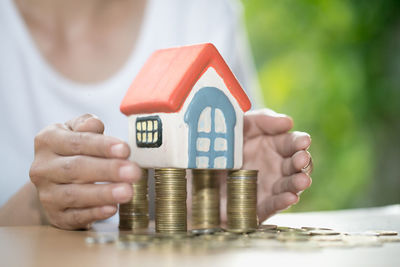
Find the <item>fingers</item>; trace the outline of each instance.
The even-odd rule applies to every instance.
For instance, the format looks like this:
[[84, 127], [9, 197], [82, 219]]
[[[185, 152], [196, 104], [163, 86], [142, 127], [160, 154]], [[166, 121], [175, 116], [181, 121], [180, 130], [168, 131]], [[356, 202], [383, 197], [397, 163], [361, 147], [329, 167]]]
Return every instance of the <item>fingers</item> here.
[[72, 183], [82, 184], [86, 183], [103, 182], [119, 182], [134, 183], [140, 179], [142, 173], [141, 169], [137, 164], [127, 160], [115, 159], [108, 159], [85, 156], [72, 156], [70, 157], [59, 157], [47, 163], [47, 166], [41, 165], [42, 169], [37, 170], [36, 176], [47, 178], [47, 179], [59, 184]]
[[[131, 183], [139, 180], [141, 176], [141, 170], [136, 164], [126, 160], [130, 153], [129, 146], [124, 142], [116, 138], [103, 135], [104, 125], [95, 115], [86, 114], [62, 124], [55, 124], [45, 128], [35, 138], [35, 158], [30, 170], [31, 181], [36, 185], [42, 205], [48, 220], [52, 224], [61, 228], [68, 229], [85, 228], [94, 221], [108, 218], [116, 212], [116, 204], [128, 201], [132, 196], [132, 188]], [[96, 182], [110, 182], [110, 184], [96, 184]]]
[[116, 138], [102, 135], [104, 129], [104, 125], [95, 115], [86, 114], [69, 121], [65, 124], [56, 124], [46, 128], [35, 137], [35, 151], [45, 150], [47, 151], [51, 151], [59, 155], [67, 156], [76, 155], [89, 155], [98, 157], [113, 158], [126, 158], [130, 155], [130, 150], [128, 145], [122, 141]]
[[311, 184], [311, 179], [307, 174], [303, 173], [298, 173], [293, 175], [279, 179], [274, 183], [272, 191], [273, 191], [273, 194], [280, 194], [285, 192], [289, 192], [297, 194], [303, 191], [308, 188]]
[[260, 222], [263, 221], [275, 213], [281, 210], [283, 210], [298, 202], [299, 198], [296, 194], [290, 192], [286, 192], [278, 195], [269, 196], [258, 203], [257, 208], [257, 212]]
[[295, 131], [296, 132], [287, 133], [279, 135], [278, 135], [273, 138], [276, 149], [281, 156], [285, 157], [289, 157], [291, 156], [298, 151], [308, 149], [311, 144], [311, 138], [309, 134], [308, 133]]
[[90, 114], [84, 114], [65, 123], [68, 128], [73, 131], [82, 132], [89, 132], [98, 133], [102, 134], [104, 131], [104, 125], [101, 120], [98, 119], [96, 115]]
[[46, 203], [46, 199], [53, 201], [57, 206], [59, 210], [63, 210], [71, 208], [84, 208], [111, 205], [115, 205], [129, 201], [132, 197], [133, 192], [131, 184], [121, 183], [119, 184], [86, 184], [82, 185], [72, 184], [59, 185], [53, 186], [51, 192], [49, 192], [47, 198], [42, 196], [42, 202]]
[[302, 150], [297, 152], [290, 158], [285, 158], [282, 163], [282, 172], [283, 176], [288, 176], [293, 174], [299, 172], [309, 164], [311, 157], [310, 153], [307, 151]]
[[306, 175], [311, 175], [311, 174], [313, 170], [313, 164], [312, 157], [310, 157], [310, 159], [308, 163], [305, 167], [302, 168], [302, 172], [308, 174]]
[[130, 150], [127, 144], [122, 142], [116, 138], [99, 134], [84, 132], [80, 132], [64, 131], [54, 136], [54, 140], [51, 141], [58, 144], [53, 146], [54, 152], [60, 155], [66, 156], [77, 155], [88, 155], [107, 158], [126, 158], [130, 155]]
[[59, 124], [56, 124], [48, 127], [36, 136], [35, 141], [35, 151], [38, 152], [42, 150], [51, 151], [59, 155], [67, 156], [78, 155], [89, 155], [98, 157], [113, 158], [126, 158], [130, 155], [130, 150], [127, 144], [116, 138], [95, 133], [83, 132], [74, 132]]
[[117, 210], [117, 206], [105, 206], [101, 207], [90, 208], [80, 209], [70, 209], [66, 210], [62, 216], [62, 220], [57, 221], [53, 224], [57, 227], [64, 229], [70, 229], [68, 230], [79, 229], [88, 229], [93, 222], [99, 220], [103, 220], [108, 218], [115, 214]]
[[289, 117], [285, 115], [277, 113], [269, 109], [264, 109], [260, 110], [252, 111], [246, 113], [244, 117], [244, 134], [245, 138], [249, 139], [257, 136], [265, 134], [274, 135], [284, 133], [290, 130], [293, 126], [293, 120]]

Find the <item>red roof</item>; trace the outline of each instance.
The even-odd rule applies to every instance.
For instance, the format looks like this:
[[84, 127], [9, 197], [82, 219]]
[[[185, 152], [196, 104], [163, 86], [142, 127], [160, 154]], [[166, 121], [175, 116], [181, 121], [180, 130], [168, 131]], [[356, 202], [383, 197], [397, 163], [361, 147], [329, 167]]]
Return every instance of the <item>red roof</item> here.
[[162, 112], [169, 113], [178, 112], [183, 105], [193, 86], [205, 71], [209, 67], [213, 67], [222, 78], [226, 86], [237, 101], [242, 110], [245, 111], [250, 110], [251, 104], [246, 94], [226, 63], [213, 44], [207, 43], [203, 44], [164, 49], [155, 51], [150, 57], [140, 71], [129, 88], [121, 104], [120, 109], [125, 115]]

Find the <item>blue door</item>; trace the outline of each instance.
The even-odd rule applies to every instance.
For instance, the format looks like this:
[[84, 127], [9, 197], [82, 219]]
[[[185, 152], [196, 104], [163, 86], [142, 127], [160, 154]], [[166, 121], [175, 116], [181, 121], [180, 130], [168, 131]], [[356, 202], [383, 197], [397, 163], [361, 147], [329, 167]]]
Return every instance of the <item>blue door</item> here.
[[185, 114], [185, 121], [189, 126], [189, 142], [188, 146], [189, 160], [188, 168], [211, 169], [226, 169], [233, 168], [234, 150], [234, 129], [236, 122], [236, 118], [235, 111], [231, 103], [225, 94], [220, 90], [214, 87], [204, 87], [195, 94]]

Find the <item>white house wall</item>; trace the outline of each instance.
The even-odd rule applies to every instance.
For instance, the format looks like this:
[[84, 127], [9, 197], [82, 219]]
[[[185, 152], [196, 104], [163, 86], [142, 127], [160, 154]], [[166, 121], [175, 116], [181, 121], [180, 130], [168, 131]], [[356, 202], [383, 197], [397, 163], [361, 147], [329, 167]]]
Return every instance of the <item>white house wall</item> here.
[[[165, 113], [137, 114], [129, 116], [129, 142], [131, 149], [131, 153], [130, 160], [137, 162], [142, 168], [187, 168], [189, 159], [188, 156], [188, 143], [189, 127], [184, 121], [184, 115], [195, 94], [203, 87], [214, 87], [223, 91], [234, 107], [236, 114], [236, 124], [234, 130], [234, 142], [235, 146], [234, 151], [234, 169], [239, 169], [242, 167], [243, 145], [243, 112], [238, 103], [227, 88], [223, 80], [213, 68], [209, 67], [195, 84], [181, 109], [178, 113]], [[137, 147], [136, 142], [136, 117], [156, 116], [160, 117], [163, 129], [162, 136], [162, 145], [157, 148], [147, 148]]]
[[[187, 168], [188, 162], [187, 150], [188, 148], [188, 127], [184, 121], [180, 113], [153, 113], [147, 114], [133, 115], [129, 116], [129, 142], [131, 149], [131, 153], [130, 160], [134, 161], [144, 168]], [[136, 140], [136, 118], [146, 117], [148, 116], [159, 116], [162, 124], [162, 143], [160, 147], [156, 148], [137, 147]]]

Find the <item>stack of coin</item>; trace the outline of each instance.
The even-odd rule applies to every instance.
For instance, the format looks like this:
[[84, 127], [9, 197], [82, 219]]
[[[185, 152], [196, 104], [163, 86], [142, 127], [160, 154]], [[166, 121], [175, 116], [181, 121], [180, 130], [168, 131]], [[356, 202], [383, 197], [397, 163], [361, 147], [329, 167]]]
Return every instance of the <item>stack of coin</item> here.
[[192, 180], [192, 225], [193, 229], [203, 229], [218, 228], [220, 225], [220, 213], [219, 200], [220, 196], [219, 191], [219, 178], [218, 176], [219, 172], [215, 170], [208, 170], [206, 169], [202, 170], [198, 169], [196, 170], [192, 170], [193, 177]]
[[147, 183], [148, 179], [148, 173], [146, 169], [142, 169], [142, 178], [136, 183], [132, 184], [133, 192], [133, 197], [129, 202], [119, 205], [119, 228], [124, 229], [140, 229], [147, 228], [149, 223], [148, 200], [148, 187]]
[[250, 232], [256, 230], [258, 223], [256, 208], [257, 204], [257, 175], [258, 171], [254, 170], [239, 170], [237, 171], [231, 171], [227, 180], [227, 225], [228, 231], [240, 233], [243, 232]]
[[187, 232], [187, 213], [186, 200], [187, 196], [186, 185], [186, 169], [180, 169], [166, 168], [164, 169], [155, 169], [155, 182], [156, 200], [155, 202], [156, 210], [155, 214], [156, 232], [161, 233], [172, 233]]

